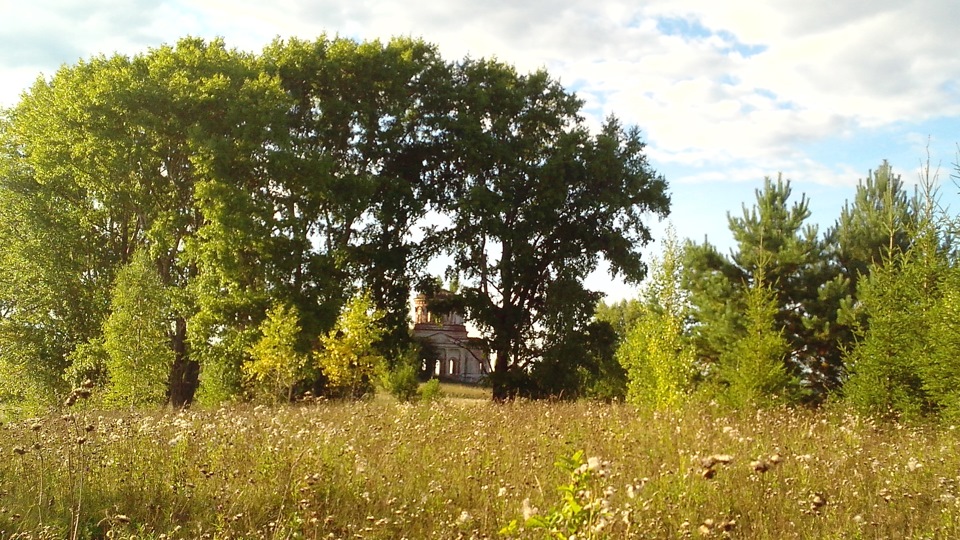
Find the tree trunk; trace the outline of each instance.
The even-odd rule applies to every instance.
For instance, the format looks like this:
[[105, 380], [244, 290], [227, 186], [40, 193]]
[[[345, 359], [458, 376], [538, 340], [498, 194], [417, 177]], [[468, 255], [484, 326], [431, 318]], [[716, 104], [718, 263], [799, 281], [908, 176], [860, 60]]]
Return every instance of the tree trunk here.
[[186, 407], [192, 402], [198, 385], [199, 364], [188, 357], [186, 349], [186, 322], [182, 317], [178, 317], [175, 322], [175, 330], [172, 337], [172, 347], [175, 355], [169, 382], [169, 396], [171, 405], [178, 408]]
[[494, 370], [491, 378], [492, 386], [492, 399], [495, 401], [505, 401], [510, 398], [514, 390], [509, 379], [509, 369], [510, 363], [509, 344], [502, 344], [496, 347], [496, 358], [494, 366]]

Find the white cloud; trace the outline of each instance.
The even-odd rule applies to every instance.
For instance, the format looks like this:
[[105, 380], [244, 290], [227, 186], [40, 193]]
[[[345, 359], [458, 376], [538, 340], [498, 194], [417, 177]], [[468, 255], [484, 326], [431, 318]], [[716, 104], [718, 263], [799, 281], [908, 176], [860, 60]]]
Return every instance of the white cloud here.
[[[79, 3], [42, 0], [10, 6], [0, 40], [0, 66], [5, 84], [0, 89], [0, 103], [11, 104], [40, 71], [51, 75], [59, 64], [97, 53], [134, 53], [186, 35], [223, 36], [231, 46], [256, 51], [276, 36], [312, 38], [323, 32], [367, 39], [404, 35], [421, 36], [439, 46], [446, 57], [495, 56], [525, 71], [545, 67], [586, 99], [592, 125], [611, 112], [644, 129], [651, 156], [664, 165], [679, 164], [704, 169], [694, 177], [709, 178], [711, 170], [725, 171], [747, 161], [767, 171], [774, 167], [810, 171], [810, 157], [801, 148], [810, 141], [849, 137], [864, 129], [960, 113], [960, 60], [952, 40], [954, 0], [904, 2], [884, 0], [865, 5], [833, 0], [755, 2], [751, 0], [657, 0], [641, 3], [607, 0], [589, 2], [537, 0], [521, 2], [514, 0], [428, 2], [289, 0], [267, 3], [251, 0], [140, 0], [119, 5], [107, 0]], [[688, 33], [664, 32], [664, 22], [686, 21]], [[823, 164], [824, 169], [842, 170], [844, 164]]]

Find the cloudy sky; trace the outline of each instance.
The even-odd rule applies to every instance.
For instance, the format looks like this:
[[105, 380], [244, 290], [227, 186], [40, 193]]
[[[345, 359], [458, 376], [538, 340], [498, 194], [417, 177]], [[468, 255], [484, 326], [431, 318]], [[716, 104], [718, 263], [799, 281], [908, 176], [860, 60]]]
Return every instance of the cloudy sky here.
[[[393, 1], [379, 0], [98, 0], [33, 0], [5, 3], [0, 28], [0, 107], [12, 106], [39, 75], [51, 76], [60, 65], [101, 53], [135, 54], [187, 35], [224, 38], [229, 46], [256, 52], [276, 37], [313, 38], [324, 32], [363, 40], [409, 34], [437, 44], [446, 58], [494, 56], [525, 71], [544, 67], [586, 101], [586, 113], [593, 124], [611, 113], [643, 130], [652, 164], [670, 183], [673, 201], [672, 222], [681, 237], [709, 240], [727, 250], [731, 244], [726, 218], [728, 210], [737, 214], [766, 176], [782, 174], [793, 181], [794, 195], [808, 194], [815, 223], [828, 228], [860, 178], [886, 158], [907, 181], [914, 182], [929, 150], [933, 169], [939, 168], [945, 203], [960, 209], [952, 179], [960, 140], [960, 56], [956, 52], [956, 0], [875, 0], [871, 2], [768, 0], [631, 0], [470, 0]], [[617, 297], [626, 289], [605, 285]]]

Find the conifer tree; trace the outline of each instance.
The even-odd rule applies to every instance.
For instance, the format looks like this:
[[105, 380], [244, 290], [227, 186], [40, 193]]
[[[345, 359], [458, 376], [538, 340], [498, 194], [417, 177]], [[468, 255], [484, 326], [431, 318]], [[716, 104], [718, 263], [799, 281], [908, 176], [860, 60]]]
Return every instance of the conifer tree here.
[[960, 343], [956, 338], [955, 319], [942, 319], [957, 313], [953, 301], [957, 296], [951, 285], [957, 283], [956, 268], [950, 268], [949, 243], [941, 218], [935, 182], [928, 170], [921, 178], [921, 192], [913, 201], [917, 223], [908, 240], [911, 245], [904, 251], [891, 251], [882, 264], [874, 264], [858, 284], [856, 303], [846, 316], [853, 326], [856, 343], [845, 358], [849, 379], [844, 386], [844, 395], [849, 402], [864, 412], [912, 417], [944, 411], [954, 415], [960, 394], [955, 383], [960, 381], [960, 369], [955, 365]]
[[720, 386], [719, 396], [722, 400], [735, 407], [768, 405], [773, 403], [793, 400], [799, 391], [796, 378], [792, 376], [785, 362], [792, 349], [776, 317], [779, 311], [774, 286], [766, 281], [764, 265], [760, 262], [744, 297], [743, 332], [732, 346], [723, 351], [720, 356], [715, 380]]
[[830, 281], [835, 272], [827, 262], [824, 243], [818, 238], [817, 227], [805, 224], [810, 215], [809, 202], [805, 196], [791, 204], [791, 182], [780, 177], [775, 182], [767, 177], [762, 188], [756, 191], [756, 202], [750, 209], [744, 204], [742, 217], [727, 216], [737, 247], [731, 257], [725, 257], [709, 244], [690, 244], [687, 249], [684, 284], [691, 290], [692, 311], [695, 322], [693, 336], [701, 360], [707, 364], [719, 362], [722, 355], [736, 348], [747, 325], [748, 289], [761, 268], [776, 310], [775, 321], [790, 349], [783, 359], [789, 373], [803, 376], [809, 385], [818, 390], [825, 390], [835, 383], [840, 359], [823, 337], [823, 325], [830, 319], [813, 317], [821, 313], [823, 284]]

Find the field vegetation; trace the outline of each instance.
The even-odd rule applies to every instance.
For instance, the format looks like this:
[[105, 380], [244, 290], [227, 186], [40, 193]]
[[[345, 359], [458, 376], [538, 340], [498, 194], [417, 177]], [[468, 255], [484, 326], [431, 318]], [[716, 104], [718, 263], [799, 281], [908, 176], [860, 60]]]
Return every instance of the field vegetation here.
[[[670, 215], [668, 182], [650, 165], [639, 129], [610, 117], [598, 127], [587, 121], [583, 101], [543, 70], [526, 74], [493, 59], [444, 60], [436, 46], [410, 37], [372, 43], [322, 36], [313, 41], [279, 39], [257, 54], [192, 37], [136, 55], [92, 57], [38, 80], [15, 107], [0, 111], [0, 478], [0, 538], [599, 538], [958, 538], [958, 420], [960, 416], [960, 255], [956, 240], [960, 220], [940, 205], [939, 170], [926, 163], [913, 192], [886, 161], [862, 178], [832, 227], [810, 225], [810, 201], [781, 176], [764, 178], [752, 205], [727, 220], [736, 245], [729, 252], [668, 233], [658, 255], [647, 257], [652, 221]], [[442, 385], [434, 376], [441, 361], [455, 374], [461, 355], [417, 340], [409, 325], [410, 299], [424, 293], [432, 316], [462, 313], [490, 354], [483, 387]], [[608, 306], [585, 279], [604, 265], [614, 277], [642, 287], [637, 296]], [[427, 272], [446, 259], [441, 276]]]
[[506, 404], [464, 399], [405, 404], [387, 398], [356, 402], [313, 401], [274, 407], [239, 405], [215, 409], [100, 411], [73, 408], [58, 414], [4, 424], [0, 441], [0, 538], [556, 538], [552, 531], [581, 538], [952, 538], [960, 534], [960, 457], [956, 430], [874, 422], [835, 406], [815, 411], [789, 407], [734, 413], [715, 404], [691, 402], [671, 414], [619, 404], [520, 401]]

